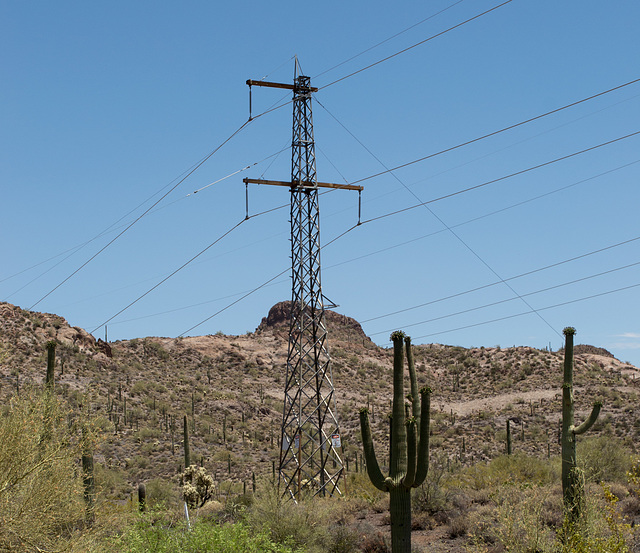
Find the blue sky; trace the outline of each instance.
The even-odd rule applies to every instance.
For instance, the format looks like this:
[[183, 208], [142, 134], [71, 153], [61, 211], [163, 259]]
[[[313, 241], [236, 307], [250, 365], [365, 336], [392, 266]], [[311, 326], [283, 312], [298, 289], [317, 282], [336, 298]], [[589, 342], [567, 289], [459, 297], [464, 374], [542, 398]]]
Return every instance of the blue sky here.
[[[290, 298], [288, 196], [286, 188], [250, 187], [250, 219], [245, 222], [245, 178], [290, 179], [291, 104], [286, 90], [253, 89], [253, 116], [284, 102], [284, 107], [254, 119], [119, 238], [107, 245], [183, 178], [188, 170], [226, 141], [248, 118], [248, 78], [292, 82], [295, 55], [318, 91], [313, 102], [318, 179], [332, 183], [362, 181], [362, 224], [338, 238], [358, 221], [358, 196], [341, 190], [321, 196], [322, 291], [345, 314], [359, 320], [375, 341], [386, 346], [390, 331], [402, 327], [419, 343], [435, 342], [467, 346], [562, 346], [561, 329], [570, 324], [578, 329], [577, 341], [607, 348], [621, 359], [640, 364], [640, 228], [638, 224], [640, 147], [640, 83], [635, 83], [440, 155], [445, 150], [638, 79], [640, 4], [633, 2], [514, 0], [467, 23], [462, 23], [500, 4], [483, 0], [436, 0], [429, 2], [332, 2], [295, 4], [279, 2], [4, 2], [0, 4], [0, 175], [4, 207], [0, 223], [0, 300], [57, 314], [101, 337], [107, 320], [109, 339], [187, 334], [240, 333], [254, 330], [273, 303]], [[115, 317], [120, 312], [212, 243], [198, 258]], [[375, 174], [429, 156], [426, 160], [370, 179]], [[418, 46], [363, 71], [357, 71], [420, 42]], [[422, 202], [432, 203], [391, 215]]]

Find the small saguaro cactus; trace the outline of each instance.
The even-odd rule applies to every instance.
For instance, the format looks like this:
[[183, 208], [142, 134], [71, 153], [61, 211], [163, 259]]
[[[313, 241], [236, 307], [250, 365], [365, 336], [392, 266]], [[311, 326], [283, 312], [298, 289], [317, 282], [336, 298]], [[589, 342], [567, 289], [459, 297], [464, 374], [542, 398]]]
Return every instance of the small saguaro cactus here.
[[146, 510], [146, 487], [144, 483], [140, 483], [138, 486], [138, 495], [139, 511], [141, 512], [145, 512]]
[[86, 506], [86, 518], [87, 522], [92, 523], [95, 517], [94, 508], [95, 510], [95, 492], [94, 469], [94, 462], [92, 449], [92, 445], [90, 439], [89, 434], [85, 428], [82, 429], [83, 439], [81, 460], [82, 466], [84, 499]]
[[562, 408], [562, 433], [561, 437], [562, 455], [562, 482], [565, 513], [571, 522], [577, 521], [581, 516], [584, 497], [584, 491], [581, 476], [577, 467], [576, 444], [576, 436], [585, 433], [597, 421], [602, 404], [601, 402], [595, 402], [590, 415], [579, 427], [574, 425], [573, 372], [574, 359], [573, 354], [573, 340], [576, 330], [572, 327], [566, 327], [563, 331], [565, 338], [563, 395]]
[[49, 390], [53, 389], [54, 385], [54, 381], [55, 359], [56, 342], [53, 340], [51, 340], [46, 343], [47, 351], [47, 370], [45, 380], [45, 387]]
[[184, 441], [183, 443], [184, 447], [184, 451], [185, 469], [191, 465], [190, 454], [189, 438], [188, 421], [187, 415], [184, 415], [183, 424], [183, 435]]
[[[367, 472], [375, 487], [390, 494], [391, 536], [393, 553], [411, 553], [411, 488], [420, 486], [426, 479], [429, 466], [430, 388], [424, 387], [418, 392], [410, 338], [400, 331], [396, 331], [390, 336], [394, 347], [393, 400], [392, 423], [390, 442], [390, 467], [389, 476], [385, 478], [381, 471], [375, 454], [367, 408], [360, 409], [360, 421]], [[407, 397], [411, 405], [405, 408], [404, 379], [404, 344], [406, 344], [407, 356], [411, 386], [411, 394]]]

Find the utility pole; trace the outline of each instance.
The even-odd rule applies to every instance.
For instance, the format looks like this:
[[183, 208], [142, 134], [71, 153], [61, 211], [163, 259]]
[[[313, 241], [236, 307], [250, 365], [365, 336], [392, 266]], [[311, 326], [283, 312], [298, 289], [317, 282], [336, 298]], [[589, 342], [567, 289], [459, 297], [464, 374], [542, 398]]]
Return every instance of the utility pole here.
[[287, 364], [280, 446], [279, 475], [278, 485], [284, 487], [284, 493], [296, 500], [303, 494], [327, 496], [340, 493], [339, 480], [343, 472], [343, 465], [340, 453], [340, 435], [336, 412], [330, 358], [326, 343], [325, 311], [321, 286], [318, 189], [327, 188], [363, 191], [361, 186], [317, 182], [311, 99], [317, 88], [310, 87], [310, 77], [297, 74], [299, 67], [296, 59], [293, 85], [289, 84], [247, 80], [248, 87], [258, 86], [293, 90], [293, 117], [291, 178], [290, 182], [244, 178], [244, 183], [286, 186], [290, 188], [291, 202], [290, 212], [292, 272], [292, 294]]

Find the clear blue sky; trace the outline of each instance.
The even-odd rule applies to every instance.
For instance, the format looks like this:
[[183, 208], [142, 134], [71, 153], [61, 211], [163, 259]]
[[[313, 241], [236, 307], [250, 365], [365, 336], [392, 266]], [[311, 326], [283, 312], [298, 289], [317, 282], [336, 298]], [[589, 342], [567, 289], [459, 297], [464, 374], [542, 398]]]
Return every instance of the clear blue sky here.
[[[2, 185], [0, 300], [60, 315], [101, 337], [104, 323], [245, 218], [245, 178], [290, 179], [291, 104], [252, 121], [145, 216], [63, 284], [65, 280], [178, 182], [177, 178], [221, 144], [248, 120], [248, 78], [292, 82], [294, 54], [318, 91], [313, 102], [318, 180], [350, 183], [452, 147], [638, 79], [640, 3], [634, 2], [515, 0], [439, 36], [435, 36], [501, 3], [483, 0], [391, 2], [349, 2], [1, 2], [0, 7], [0, 181]], [[465, 346], [524, 345], [560, 348], [562, 327], [576, 326], [577, 341], [607, 348], [621, 359], [640, 364], [640, 229], [638, 222], [640, 155], [638, 135], [398, 214], [392, 212], [510, 175], [640, 131], [640, 83], [635, 83], [532, 122], [363, 182], [362, 224], [322, 250], [323, 292], [347, 315], [358, 319], [375, 341], [385, 346], [391, 329], [403, 328], [419, 343], [435, 342]], [[178, 273], [108, 323], [109, 339], [180, 335], [285, 270], [285, 274], [189, 332], [238, 334], [254, 330], [273, 303], [290, 298], [288, 211], [287, 207], [248, 219]], [[321, 197], [321, 238], [325, 244], [352, 227], [359, 216], [356, 192], [338, 191]], [[250, 187], [250, 215], [288, 204], [286, 188]], [[282, 90], [253, 88], [254, 116], [290, 96]], [[424, 40], [422, 44], [357, 74], [350, 74]], [[202, 188], [265, 158], [263, 162], [191, 195]]]

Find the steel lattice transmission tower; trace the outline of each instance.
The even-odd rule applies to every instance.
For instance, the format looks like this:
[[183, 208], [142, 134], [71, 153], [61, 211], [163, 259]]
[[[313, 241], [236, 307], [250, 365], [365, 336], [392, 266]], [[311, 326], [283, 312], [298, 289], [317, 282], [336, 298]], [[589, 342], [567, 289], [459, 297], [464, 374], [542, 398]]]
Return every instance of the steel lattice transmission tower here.
[[340, 433], [336, 415], [330, 356], [326, 345], [327, 333], [321, 282], [319, 212], [318, 194], [319, 188], [335, 188], [361, 191], [363, 187], [317, 182], [311, 96], [317, 89], [310, 86], [310, 77], [295, 75], [293, 85], [249, 80], [246, 84], [289, 89], [293, 91], [293, 120], [291, 182], [256, 179], [244, 179], [244, 183], [269, 184], [290, 187], [291, 203], [290, 211], [292, 267], [292, 294], [286, 380], [285, 385], [279, 468], [279, 484], [294, 499], [306, 492], [315, 495], [340, 494], [339, 480], [344, 468], [340, 453]]

